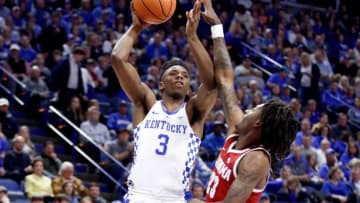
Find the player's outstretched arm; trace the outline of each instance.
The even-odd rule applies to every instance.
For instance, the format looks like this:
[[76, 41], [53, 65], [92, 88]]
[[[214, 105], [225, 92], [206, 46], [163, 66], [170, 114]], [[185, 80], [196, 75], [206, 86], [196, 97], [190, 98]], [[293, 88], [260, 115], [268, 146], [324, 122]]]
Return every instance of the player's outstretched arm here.
[[232, 184], [227, 194], [223, 203], [245, 203], [254, 189], [258, 185], [265, 186], [266, 180], [269, 174], [270, 164], [268, 156], [263, 153], [265, 152], [259, 151], [254, 151], [248, 153], [241, 161], [237, 167], [237, 171], [238, 175]]
[[[117, 42], [112, 52], [111, 58], [112, 66], [119, 80], [121, 86], [124, 90], [128, 96], [135, 105], [137, 111], [137, 115], [134, 115], [134, 123], [137, 124], [137, 120], [142, 120], [147, 112], [155, 102], [156, 100], [155, 96], [151, 90], [147, 86], [141, 82], [140, 78], [135, 68], [128, 62], [128, 58], [131, 51], [133, 47], [135, 41], [140, 33], [146, 25], [138, 19], [134, 13], [132, 15], [133, 19], [133, 23], [128, 30]], [[138, 111], [140, 107], [142, 110]], [[139, 117], [138, 119], [135, 117]]]
[[228, 134], [234, 133], [236, 124], [242, 121], [243, 113], [238, 104], [239, 102], [234, 89], [234, 78], [233, 69], [230, 58], [224, 38], [221, 22], [219, 18], [215, 12], [212, 6], [211, 0], [203, 0], [205, 9], [205, 11], [201, 13], [202, 17], [212, 26], [212, 36], [214, 44], [214, 59], [215, 75], [217, 86], [221, 96], [228, 125]]
[[[203, 121], [212, 108], [215, 102], [217, 94], [216, 89], [216, 82], [214, 77], [214, 73], [213, 64], [209, 55], [197, 35], [197, 31], [198, 25], [200, 19], [200, 15], [201, 1], [197, 0], [194, 5], [194, 8], [190, 11], [186, 13], [187, 18], [186, 31], [187, 40], [190, 46], [190, 50], [197, 66], [198, 67], [201, 84], [196, 96], [192, 97], [189, 102], [192, 114], [191, 117], [197, 116], [199, 118], [193, 119]], [[203, 127], [203, 124], [200, 124], [201, 128]], [[202, 135], [202, 133], [197, 133], [198, 135]]]

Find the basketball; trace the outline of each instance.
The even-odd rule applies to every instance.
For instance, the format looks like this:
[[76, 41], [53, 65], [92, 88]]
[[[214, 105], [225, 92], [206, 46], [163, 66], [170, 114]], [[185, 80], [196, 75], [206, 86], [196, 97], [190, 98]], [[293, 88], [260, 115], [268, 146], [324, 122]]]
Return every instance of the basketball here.
[[160, 24], [165, 22], [171, 18], [175, 11], [176, 7], [176, 0], [132, 0], [132, 6], [136, 16], [137, 16], [143, 21], [150, 24]]

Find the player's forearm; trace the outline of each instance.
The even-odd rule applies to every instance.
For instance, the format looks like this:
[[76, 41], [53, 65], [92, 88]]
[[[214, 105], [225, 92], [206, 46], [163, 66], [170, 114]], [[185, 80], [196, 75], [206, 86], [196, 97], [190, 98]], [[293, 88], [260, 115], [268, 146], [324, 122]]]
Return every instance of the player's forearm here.
[[133, 47], [134, 43], [142, 29], [140, 27], [132, 25], [128, 30], [116, 43], [113, 49], [112, 54], [112, 58], [124, 61], [127, 61]]
[[214, 58], [215, 74], [217, 83], [222, 85], [226, 83], [230, 86], [233, 86], [234, 80], [233, 68], [231, 62], [230, 58], [225, 41], [223, 37], [220, 37], [213, 39], [214, 47]]
[[191, 52], [193, 56], [193, 58], [198, 68], [200, 77], [200, 80], [206, 88], [206, 89], [211, 90], [216, 88], [216, 84], [214, 76], [213, 64], [210, 57], [208, 53], [197, 36], [192, 36], [194, 37], [188, 37], [188, 40], [190, 47]]

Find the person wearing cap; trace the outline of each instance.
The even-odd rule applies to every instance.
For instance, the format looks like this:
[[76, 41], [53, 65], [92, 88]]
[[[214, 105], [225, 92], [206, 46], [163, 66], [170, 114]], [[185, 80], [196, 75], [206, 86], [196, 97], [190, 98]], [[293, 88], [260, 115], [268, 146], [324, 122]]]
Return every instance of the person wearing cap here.
[[211, 161], [215, 160], [218, 153], [222, 148], [224, 144], [225, 140], [225, 135], [224, 131], [225, 129], [225, 125], [223, 121], [219, 121], [215, 120], [213, 123], [213, 129], [211, 133], [206, 135], [201, 145], [201, 151], [205, 152], [207, 155], [207, 161]]
[[326, 163], [322, 165], [319, 166], [319, 175], [321, 179], [326, 180], [328, 179], [329, 172], [331, 168], [337, 165], [337, 161], [336, 154], [335, 150], [331, 148], [327, 148], [325, 152], [326, 159]]
[[250, 81], [255, 80], [257, 83], [260, 89], [263, 89], [265, 84], [264, 85], [263, 75], [261, 71], [253, 67], [252, 66], [252, 61], [250, 55], [245, 55], [245, 57], [244, 57], [241, 65], [236, 66], [234, 70], [234, 74], [236, 78], [236, 82], [240, 85], [244, 84], [248, 84]]
[[309, 99], [313, 99], [318, 102], [319, 102], [319, 94], [320, 94], [319, 90], [320, 72], [319, 68], [316, 64], [312, 64], [308, 53], [303, 52], [301, 55], [300, 62], [300, 66], [296, 72], [295, 74], [297, 85], [298, 83], [298, 96], [301, 100], [302, 104], [305, 105]]
[[7, 64], [12, 71], [15, 76], [21, 80], [25, 78], [26, 76], [26, 64], [24, 60], [20, 58], [20, 54], [19, 54], [21, 49], [19, 45], [17, 44], [11, 44], [10, 48], [10, 52], [9, 56], [7, 60]]
[[[132, 131], [130, 123], [129, 127], [124, 127], [117, 130], [117, 139], [114, 140], [110, 142], [106, 145], [106, 151], [110, 154], [117, 160], [123, 164], [123, 166], [127, 167], [131, 162], [134, 148], [134, 143], [131, 143], [129, 140], [132, 135]], [[115, 163], [114, 163], [109, 159], [105, 159], [101, 164], [107, 172], [108, 172], [117, 180], [119, 180], [119, 182], [123, 182], [125, 177], [124, 170]], [[104, 179], [106, 179], [110, 189], [110, 192], [112, 188], [113, 190], [114, 185], [111, 181], [106, 178]]]
[[58, 102], [59, 108], [63, 110], [67, 107], [72, 97], [77, 96], [82, 99], [85, 99], [85, 95], [88, 82], [88, 74], [86, 70], [82, 70], [81, 66], [81, 62], [82, 62], [85, 56], [85, 50], [81, 47], [77, 46], [72, 49], [72, 54], [66, 57], [53, 69], [51, 77], [52, 81], [52, 87], [53, 91], [59, 91]]
[[270, 203], [271, 201], [270, 196], [266, 193], [262, 193], [260, 197], [260, 199], [259, 203]]
[[276, 85], [280, 87], [282, 87], [285, 85], [289, 85], [290, 83], [290, 79], [288, 75], [288, 70], [286, 67], [283, 67], [279, 68], [277, 73], [273, 73], [268, 79], [266, 83], [266, 86], [264, 90], [264, 94], [266, 92], [270, 93], [273, 87]]
[[125, 128], [130, 124], [132, 123], [132, 119], [130, 115], [129, 114], [129, 105], [127, 101], [125, 100], [121, 100], [119, 103], [118, 108], [118, 112], [114, 113], [111, 114], [108, 119], [107, 124], [108, 128], [111, 130], [112, 130], [116, 131], [120, 129]]
[[5, 135], [7, 139], [12, 139], [14, 136], [18, 131], [18, 125], [15, 121], [12, 115], [9, 111], [9, 101], [5, 98], [0, 98], [0, 123], [2, 123], [2, 130]]

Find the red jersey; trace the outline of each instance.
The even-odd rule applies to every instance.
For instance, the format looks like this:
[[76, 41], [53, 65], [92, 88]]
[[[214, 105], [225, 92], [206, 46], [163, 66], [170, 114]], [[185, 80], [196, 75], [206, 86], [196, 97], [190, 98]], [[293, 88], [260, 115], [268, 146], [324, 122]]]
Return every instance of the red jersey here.
[[[256, 148], [250, 148], [239, 150], [234, 149], [237, 141], [238, 135], [231, 135], [227, 137], [227, 138], [216, 162], [207, 188], [206, 195], [206, 202], [215, 202], [224, 200], [231, 185], [237, 176], [237, 171], [238, 165], [242, 158], [248, 153], [252, 151], [258, 150], [262, 150], [268, 155], [270, 161], [270, 156], [268, 152], [264, 148], [260, 147]], [[254, 189], [245, 203], [258, 203], [260, 196], [264, 189]]]

